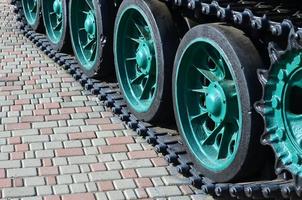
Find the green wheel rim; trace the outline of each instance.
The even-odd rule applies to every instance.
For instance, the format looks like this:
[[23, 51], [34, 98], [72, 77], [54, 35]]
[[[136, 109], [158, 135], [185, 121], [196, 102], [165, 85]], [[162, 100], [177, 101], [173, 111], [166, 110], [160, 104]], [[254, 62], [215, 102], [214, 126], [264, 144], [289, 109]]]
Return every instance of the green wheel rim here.
[[150, 108], [154, 99], [157, 88], [157, 62], [156, 57], [157, 54], [154, 39], [154, 34], [152, 31], [151, 25], [145, 13], [138, 7], [132, 4], [123, 11], [117, 20], [117, 29], [114, 36], [115, 42], [114, 48], [115, 56], [116, 69], [119, 81], [127, 101], [136, 112], [147, 112]]
[[61, 40], [63, 33], [64, 14], [63, 11], [63, 4], [62, 0], [43, 0], [43, 16], [44, 22], [46, 29], [47, 34], [52, 43], [58, 44]]
[[284, 55], [282, 59], [277, 63], [274, 64], [270, 72], [265, 89], [264, 98], [265, 106], [263, 112], [266, 124], [266, 131], [263, 137], [263, 142], [266, 144], [270, 144], [274, 149], [278, 159], [277, 164], [277, 173], [281, 172], [284, 167], [292, 173], [296, 181], [299, 181], [298, 185], [302, 185], [301, 179], [302, 177], [301, 159], [302, 151], [302, 138], [301, 134], [302, 126], [302, 108], [301, 104], [302, 90], [302, 84], [301, 80], [302, 74], [302, 52], [293, 51]]
[[84, 70], [89, 71], [93, 68], [97, 60], [97, 54], [99, 47], [100, 38], [98, 38], [98, 26], [96, 20], [96, 11], [95, 6], [92, 0], [76, 0], [78, 1], [73, 0], [70, 7], [70, 27], [72, 44], [74, 49], [75, 54], [77, 58]]
[[22, 3], [24, 14], [28, 24], [32, 26], [39, 20], [40, 4], [40, 0], [22, 0]]
[[180, 129], [187, 144], [199, 164], [200, 164], [209, 170], [217, 172], [226, 169], [234, 160], [240, 142], [242, 122], [241, 107], [240, 98], [238, 94], [238, 88], [232, 67], [225, 54], [219, 46], [213, 41], [206, 38], [198, 38], [187, 45], [177, 65], [175, 84], [175, 100], [176, 116], [180, 124]]

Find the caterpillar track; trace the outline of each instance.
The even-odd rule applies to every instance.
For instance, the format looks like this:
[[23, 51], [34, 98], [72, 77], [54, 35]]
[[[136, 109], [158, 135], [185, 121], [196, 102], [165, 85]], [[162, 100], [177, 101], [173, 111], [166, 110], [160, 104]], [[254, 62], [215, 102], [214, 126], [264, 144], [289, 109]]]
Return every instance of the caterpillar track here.
[[[106, 105], [135, 131], [153, 145], [158, 152], [164, 154], [166, 159], [171, 163], [176, 166], [179, 172], [183, 175], [190, 178], [191, 182], [195, 187], [200, 188], [206, 193], [218, 199], [301, 199], [302, 195], [299, 186], [299, 178], [294, 174], [290, 176], [282, 171], [287, 165], [282, 164], [275, 166], [281, 170], [278, 178], [271, 180], [260, 179], [247, 182], [223, 183], [215, 182], [203, 176], [195, 167], [183, 143], [178, 135], [174, 135], [164, 132], [159, 132], [155, 126], [140, 120], [131, 113], [117, 84], [108, 84], [89, 77], [81, 70], [77, 61], [70, 55], [54, 50], [46, 36], [42, 34], [34, 32], [31, 27], [27, 25], [26, 21], [22, 12], [22, 6], [18, 0], [12, 0], [12, 4], [16, 6], [15, 11], [20, 22], [20, 28], [25, 36], [31, 40], [41, 50], [66, 70], [88, 90], [97, 95], [101, 100], [106, 102]], [[269, 62], [266, 63], [267, 67], [258, 71], [258, 77], [262, 87], [263, 96], [255, 105], [256, 109], [264, 116], [266, 106], [269, 99], [265, 95], [267, 85], [271, 72], [284, 56], [291, 52], [297, 52], [301, 51], [302, 33], [301, 5], [296, 5], [296, 1], [265, 1], [261, 2], [253, 1], [233, 1], [223, 0], [219, 1], [175, 0], [166, 0], [165, 3], [185, 16], [192, 17], [197, 20], [208, 20], [214, 22], [226, 22], [242, 30], [253, 37], [256, 37], [261, 46], [268, 47], [269, 55]], [[266, 144], [275, 143], [269, 137]], [[268, 130], [266, 130], [263, 139], [267, 134]]]

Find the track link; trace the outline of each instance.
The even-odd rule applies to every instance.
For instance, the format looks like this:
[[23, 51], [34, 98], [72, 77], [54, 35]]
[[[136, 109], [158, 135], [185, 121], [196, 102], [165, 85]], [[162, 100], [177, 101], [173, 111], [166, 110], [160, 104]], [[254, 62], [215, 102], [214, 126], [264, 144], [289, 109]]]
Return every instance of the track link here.
[[[194, 167], [178, 135], [174, 135], [164, 131], [159, 131], [158, 128], [137, 119], [134, 115], [130, 113], [116, 83], [112, 84], [104, 83], [88, 77], [82, 72], [74, 58], [66, 54], [57, 52], [53, 50], [45, 35], [34, 32], [26, 23], [19, 0], [12, 0], [11, 2], [15, 7], [15, 13], [18, 14], [17, 19], [20, 23], [20, 31], [42, 51], [71, 74], [85, 89], [90, 91], [104, 101], [106, 106], [112, 109], [113, 112], [132, 129], [136, 131], [139, 135], [146, 139], [149, 144], [153, 145], [158, 153], [162, 153], [167, 161], [173, 164], [182, 175], [190, 178], [191, 184], [218, 199], [301, 199], [301, 194], [297, 190], [293, 180], [286, 180], [280, 179], [265, 181], [260, 181], [236, 183], [216, 183], [201, 175]], [[278, 39], [293, 38], [298, 44], [302, 38], [302, 30], [296, 27], [302, 23], [299, 9], [294, 13], [293, 11], [284, 9], [284, 16], [291, 12], [293, 17], [289, 20], [284, 20], [280, 22], [270, 21], [267, 16], [273, 19], [281, 18], [276, 9], [283, 9], [278, 3], [279, 1], [266, 1], [262, 3], [251, 1], [238, 1], [234, 0], [232, 4], [228, 5], [225, 0], [217, 2], [206, 1], [202, 2], [193, 0], [166, 0], [166, 2], [182, 9], [193, 10], [196, 16], [202, 15], [209, 16], [216, 16], [219, 20], [234, 24], [244, 29], [248, 28], [255, 31], [263, 31], [270, 32], [272, 36], [277, 36]], [[252, 11], [256, 11], [263, 14], [263, 17], [258, 17], [254, 15]], [[291, 48], [301, 48], [296, 45]], [[247, 7], [251, 9], [243, 9], [243, 7]], [[273, 9], [277, 13], [271, 12]], [[268, 4], [272, 2], [276, 2], [273, 4]], [[231, 10], [234, 7], [236, 11]]]

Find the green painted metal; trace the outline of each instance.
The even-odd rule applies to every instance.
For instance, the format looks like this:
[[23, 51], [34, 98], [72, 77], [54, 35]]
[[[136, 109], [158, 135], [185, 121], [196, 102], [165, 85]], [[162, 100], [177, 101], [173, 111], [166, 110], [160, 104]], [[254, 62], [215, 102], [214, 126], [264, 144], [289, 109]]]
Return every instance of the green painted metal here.
[[70, 27], [72, 44], [74, 48], [75, 52], [74, 52], [80, 63], [83, 68], [88, 71], [92, 69], [92, 68], [96, 62], [97, 58], [97, 52], [99, 48], [100, 44], [100, 38], [97, 37], [98, 25], [96, 21], [96, 9], [92, 0], [82, 0], [80, 1], [74, 1], [71, 5], [69, 10], [71, 18], [70, 19]]
[[44, 23], [48, 37], [51, 41], [53, 43], [57, 44], [61, 41], [64, 27], [63, 26], [64, 17], [65, 17], [63, 13], [63, 5], [62, 0], [43, 0], [43, 15]]
[[154, 43], [154, 37], [152, 32], [151, 25], [142, 9], [132, 4], [131, 6], [127, 7], [117, 20], [117, 30], [114, 36], [115, 42], [114, 50], [115, 54], [116, 71], [117, 71], [119, 82], [124, 93], [124, 95], [127, 101], [134, 110], [138, 112], [146, 112], [150, 107], [154, 99], [157, 88], [157, 72], [156, 47]]
[[263, 143], [272, 145], [278, 158], [277, 165], [277, 172], [280, 172], [282, 168], [286, 168], [293, 174], [296, 181], [301, 181], [302, 175], [301, 159], [302, 151], [302, 139], [301, 135], [302, 125], [302, 107], [301, 103], [302, 91], [302, 83], [301, 79], [302, 75], [302, 59], [301, 61], [302, 52], [293, 51], [283, 56], [278, 62], [274, 64], [269, 72], [267, 83], [265, 84], [264, 102], [264, 108], [263, 113], [266, 124], [266, 130], [263, 136]]
[[26, 19], [28, 24], [32, 26], [33, 25], [39, 20], [39, 16], [41, 4], [40, 0], [20, 0], [22, 1], [22, 5], [24, 13]]
[[226, 55], [216, 42], [205, 38], [197, 38], [186, 46], [185, 50], [177, 64], [175, 83], [175, 97], [176, 116], [180, 122], [180, 128], [184, 138], [187, 142], [189, 148], [200, 164], [209, 170], [217, 172], [225, 169], [232, 163], [238, 150], [240, 140], [242, 121], [240, 99], [238, 93], [238, 88], [232, 67]]

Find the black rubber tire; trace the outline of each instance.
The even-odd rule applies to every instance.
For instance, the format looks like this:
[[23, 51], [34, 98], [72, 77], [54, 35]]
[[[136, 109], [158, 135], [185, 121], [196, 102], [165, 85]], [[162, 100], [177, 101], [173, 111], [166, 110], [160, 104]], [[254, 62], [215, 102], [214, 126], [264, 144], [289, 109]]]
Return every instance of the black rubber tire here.
[[[160, 122], [169, 122], [173, 121], [173, 108], [171, 99], [172, 95], [171, 92], [171, 88], [173, 65], [175, 55], [179, 41], [176, 29], [173, 22], [173, 18], [168, 8], [164, 3], [157, 0], [124, 0], [120, 6], [117, 14], [115, 26], [115, 34], [117, 31], [117, 22], [121, 17], [121, 13], [130, 5], [134, 5], [140, 8], [144, 13], [147, 17], [151, 25], [152, 32], [154, 33], [154, 41], [158, 54], [156, 59], [158, 62], [157, 66], [158, 78], [157, 83], [158, 87], [153, 101], [149, 109], [145, 112], [136, 112], [128, 102], [128, 106], [131, 112], [138, 118], [145, 121]], [[115, 53], [115, 59], [116, 73], [118, 69], [118, 65], [117, 56]], [[114, 41], [114, 46], [116, 46], [116, 41]], [[117, 77], [119, 80], [119, 76], [117, 72]], [[121, 83], [120, 79], [119, 81], [120, 85]], [[124, 94], [124, 91], [121, 92]]]
[[[59, 52], [71, 53], [72, 52], [71, 45], [70, 37], [69, 24], [68, 10], [69, 0], [62, 0], [63, 8], [63, 31], [61, 39], [59, 42], [60, 43], [53, 43], [49, 38], [49, 41], [54, 49]], [[44, 7], [48, 0], [41, 0], [42, 4], [42, 16], [45, 27], [45, 29], [46, 35], [48, 33], [45, 20], [45, 11]]]
[[[42, 0], [38, 1], [38, 9], [40, 10], [38, 19], [36, 21], [33, 25], [29, 25], [34, 31], [40, 33], [44, 33], [45, 31], [43, 21], [42, 14], [41, 9], [42, 11], [42, 5], [41, 1]], [[22, 0], [20, 0], [21, 5], [23, 5]], [[23, 6], [22, 7], [23, 9]]]
[[[263, 123], [260, 117], [255, 110], [253, 106], [254, 102], [261, 97], [261, 86], [257, 78], [256, 70], [262, 66], [262, 62], [258, 52], [248, 37], [241, 31], [233, 27], [221, 24], [205, 24], [194, 27], [186, 34], [181, 42], [176, 55], [173, 74], [173, 97], [174, 111], [177, 125], [184, 142], [188, 145], [181, 131], [181, 122], [177, 116], [176, 105], [175, 83], [176, 69], [183, 53], [188, 45], [196, 38], [207, 38], [210, 40], [215, 41], [226, 55], [234, 71], [234, 75], [238, 82], [239, 94], [241, 100], [242, 118], [241, 138], [239, 144], [238, 150], [233, 162], [228, 167], [221, 171], [212, 171], [198, 163], [197, 159], [194, 155], [190, 153], [194, 165], [202, 174], [216, 182], [231, 182], [255, 177], [264, 162], [259, 161], [264, 158], [263, 151], [263, 147], [260, 143], [260, 136], [263, 131]], [[187, 151], [190, 152], [190, 150], [187, 146]]]
[[[99, 33], [97, 37], [101, 40], [103, 38], [102, 44], [96, 54], [97, 56], [97, 61], [90, 70], [86, 70], [85, 68], [81, 67], [85, 74], [90, 77], [95, 76], [111, 76], [114, 74], [113, 59], [113, 53], [112, 49], [113, 41], [113, 32], [115, 9], [114, 5], [114, 1], [102, 0], [92, 0], [95, 8], [96, 12], [97, 32]], [[69, 20], [70, 38], [72, 34], [71, 28], [72, 18], [73, 17], [70, 11], [71, 6], [74, 1], [83, 1], [81, 0], [69, 0]], [[74, 47], [72, 44], [73, 52], [76, 52]]]

